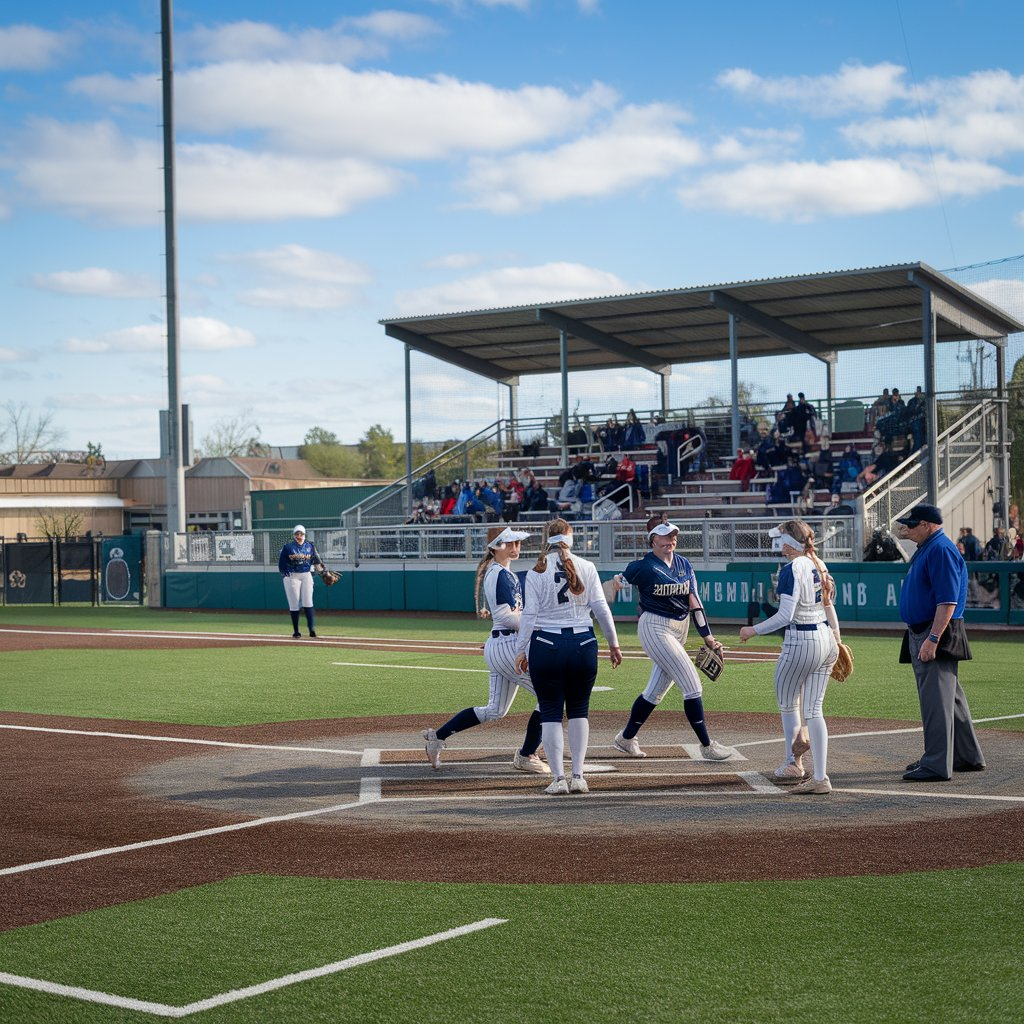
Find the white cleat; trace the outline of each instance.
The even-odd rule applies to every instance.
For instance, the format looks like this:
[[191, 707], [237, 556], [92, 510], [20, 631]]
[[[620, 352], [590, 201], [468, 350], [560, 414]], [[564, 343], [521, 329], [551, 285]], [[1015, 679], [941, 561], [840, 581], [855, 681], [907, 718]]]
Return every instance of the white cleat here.
[[580, 793], [585, 794], [589, 792], [589, 787], [585, 779], [581, 776], [573, 775], [570, 782], [569, 789], [569, 793]]
[[569, 792], [569, 787], [566, 778], [563, 776], [554, 780], [544, 789], [544, 793], [550, 795], [567, 795]]
[[802, 761], [799, 757], [795, 762], [783, 762], [776, 768], [773, 777], [775, 782], [781, 785], [795, 785], [803, 782], [806, 778], [806, 774], [803, 768]]
[[426, 755], [432, 767], [436, 770], [440, 768], [441, 764], [441, 752], [445, 749], [445, 745], [443, 741], [437, 738], [435, 730], [430, 728], [423, 730], [422, 735], [425, 741], [425, 747]]
[[529, 773], [542, 774], [550, 774], [550, 767], [535, 753], [526, 757], [517, 751], [514, 756], [512, 762], [512, 766], [517, 770]]
[[613, 746], [618, 750], [630, 756], [637, 758], [643, 758], [648, 755], [640, 748], [636, 737], [626, 739], [621, 731], [614, 737]]
[[831, 793], [832, 789], [830, 781], [827, 775], [821, 781], [811, 778], [795, 786], [790, 792], [791, 795], [825, 795]]
[[701, 745], [701, 749], [702, 757], [707, 760], [725, 760], [731, 757], [732, 750], [723, 746], [716, 740], [712, 739], [709, 745]]

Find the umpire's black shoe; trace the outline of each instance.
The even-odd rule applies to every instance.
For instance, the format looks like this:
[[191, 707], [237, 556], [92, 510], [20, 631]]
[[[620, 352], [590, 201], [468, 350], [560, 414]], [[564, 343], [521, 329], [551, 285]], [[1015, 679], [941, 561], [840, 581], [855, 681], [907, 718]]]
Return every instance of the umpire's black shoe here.
[[297, 631], [292, 634], [292, 638], [301, 638], [301, 633]]
[[310, 638], [317, 638], [317, 634], [315, 631], [311, 630], [308, 634]]
[[934, 781], [950, 781], [946, 778], [920, 766], [903, 774], [902, 778], [905, 781], [917, 782]]
[[953, 766], [953, 772], [980, 772], [986, 770], [986, 764], [981, 764], [961, 762], [956, 762]]

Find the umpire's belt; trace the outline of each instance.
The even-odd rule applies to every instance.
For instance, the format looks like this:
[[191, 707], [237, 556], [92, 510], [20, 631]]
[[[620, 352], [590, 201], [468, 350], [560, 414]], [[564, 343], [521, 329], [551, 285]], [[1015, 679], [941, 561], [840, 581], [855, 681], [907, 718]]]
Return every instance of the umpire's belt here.
[[786, 628], [794, 630], [809, 632], [817, 630], [821, 626], [826, 624], [823, 620], [822, 622], [812, 623], [799, 623], [801, 624], [792, 623]]
[[501, 636], [507, 636], [512, 635], [517, 631], [510, 629], [496, 629], [491, 631], [491, 638], [497, 638]]
[[592, 627], [576, 626], [578, 627], [563, 627], [559, 628], [555, 627], [550, 628], [544, 627], [540, 627], [538, 631], [548, 633], [567, 635], [574, 634], [580, 634], [592, 632]]

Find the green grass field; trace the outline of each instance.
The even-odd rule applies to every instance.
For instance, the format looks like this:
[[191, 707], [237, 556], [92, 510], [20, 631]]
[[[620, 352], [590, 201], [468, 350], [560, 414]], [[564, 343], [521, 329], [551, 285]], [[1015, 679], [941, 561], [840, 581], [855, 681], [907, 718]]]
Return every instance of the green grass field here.
[[[540, 1022], [677, 1022], [691, 1017], [705, 1024], [791, 1024], [795, 1021], [946, 1024], [1015, 1019], [1024, 1003], [1024, 863], [971, 870], [774, 883], [545, 886], [395, 883], [246, 876], [0, 934], [0, 971], [177, 1006], [493, 916], [507, 924], [198, 1013], [185, 1019], [214, 1022]], [[486, 674], [398, 669], [401, 664], [446, 669], [483, 668], [478, 656], [333, 649], [311, 644], [170, 651], [46, 651], [5, 653], [0, 681], [0, 711], [221, 726], [364, 715], [449, 714], [486, 692]], [[899, 639], [854, 636], [856, 675], [829, 688], [825, 714], [918, 721], [917, 698], [909, 666], [896, 665]], [[3, 608], [0, 628], [31, 625], [284, 634], [285, 616], [179, 613], [127, 610]], [[1022, 713], [1019, 636], [976, 635], [975, 659], [960, 671], [976, 718]], [[0, 985], [0, 1022], [138, 1022], [154, 1016]], [[483, 641], [484, 626], [469, 619], [321, 616], [317, 628], [323, 634]], [[775, 711], [770, 664], [735, 664], [704, 692], [708, 711]], [[646, 681], [647, 663], [629, 660], [615, 673], [604, 663], [593, 708], [625, 711]], [[623, 647], [637, 648], [633, 626], [622, 628]], [[716, 633], [730, 647], [738, 645], [735, 630]], [[48, 869], [46, 884], [61, 885], [59, 869]], [[999, 729], [1024, 729], [1018, 719], [996, 723]]]

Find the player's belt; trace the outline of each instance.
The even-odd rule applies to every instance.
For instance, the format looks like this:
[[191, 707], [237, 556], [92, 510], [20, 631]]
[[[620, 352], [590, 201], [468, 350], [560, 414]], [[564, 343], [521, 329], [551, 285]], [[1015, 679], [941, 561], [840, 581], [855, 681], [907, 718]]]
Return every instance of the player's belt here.
[[798, 624], [792, 623], [786, 628], [809, 632], [817, 630], [820, 626], [825, 625], [825, 621], [814, 623], [804, 623]]
[[510, 629], [491, 630], [491, 638], [497, 638], [501, 636], [507, 636], [512, 635], [517, 631]]
[[580, 634], [592, 632], [592, 627], [563, 627], [559, 628], [555, 627], [550, 628], [542, 627], [538, 629], [541, 632], [566, 635], [573, 634]]

